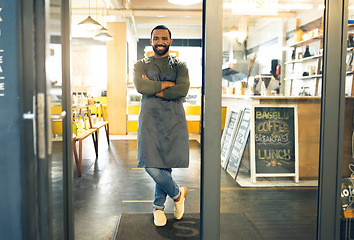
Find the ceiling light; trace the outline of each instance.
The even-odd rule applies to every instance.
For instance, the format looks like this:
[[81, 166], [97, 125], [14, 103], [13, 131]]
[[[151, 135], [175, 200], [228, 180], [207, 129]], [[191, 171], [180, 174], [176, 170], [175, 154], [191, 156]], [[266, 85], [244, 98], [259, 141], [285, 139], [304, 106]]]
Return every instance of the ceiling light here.
[[108, 33], [108, 30], [104, 27], [101, 25], [101, 27], [98, 31], [98, 33]]
[[90, 31], [95, 30], [102, 28], [102, 26], [90, 16], [87, 17], [87, 18], [79, 23], [77, 24], [82, 27], [86, 30]]
[[[89, 1], [89, 16], [84, 20], [79, 23], [78, 24], [78, 25], [86, 30], [91, 31], [99, 29], [102, 27], [98, 22], [93, 19], [92, 18], [90, 15], [90, 0]], [[96, 5], [97, 7], [97, 2]]]
[[202, 0], [168, 0], [168, 2], [169, 2], [176, 5], [189, 5], [196, 4], [202, 2]]
[[103, 33], [105, 32], [101, 33], [100, 33], [94, 36], [93, 39], [101, 41], [106, 41], [113, 40], [113, 37], [107, 33]]
[[228, 37], [233, 39], [237, 39], [239, 34], [238, 29], [237, 27], [233, 26], [232, 27], [226, 30], [223, 34], [223, 36]]

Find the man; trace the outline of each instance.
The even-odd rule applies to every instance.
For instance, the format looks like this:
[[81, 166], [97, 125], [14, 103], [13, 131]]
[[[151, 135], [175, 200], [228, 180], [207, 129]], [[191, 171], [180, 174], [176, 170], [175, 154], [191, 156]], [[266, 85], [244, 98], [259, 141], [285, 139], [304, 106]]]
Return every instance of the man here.
[[171, 34], [170, 30], [166, 26], [160, 25], [152, 29], [150, 42], [153, 48], [154, 53], [152, 57], [147, 57], [138, 61], [134, 67], [134, 85], [138, 92], [142, 94], [138, 125], [138, 167], [143, 167], [156, 183], [154, 205], [153, 207], [154, 221], [155, 226], [164, 226], [167, 221], [164, 211], [166, 198], [168, 194], [174, 201], [174, 215], [175, 219], [180, 220], [184, 213], [184, 203], [188, 191], [186, 187], [180, 187], [176, 184], [171, 175], [172, 168], [187, 168], [189, 164], [189, 139], [185, 114], [182, 102], [182, 98], [187, 95], [189, 87], [189, 79], [188, 70], [185, 63], [169, 55], [169, 48], [172, 43]]

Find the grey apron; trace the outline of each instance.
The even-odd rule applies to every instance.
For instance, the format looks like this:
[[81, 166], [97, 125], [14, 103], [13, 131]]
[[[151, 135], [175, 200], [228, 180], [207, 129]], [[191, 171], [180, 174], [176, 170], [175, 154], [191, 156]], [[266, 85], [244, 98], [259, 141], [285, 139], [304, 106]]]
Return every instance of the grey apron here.
[[[138, 125], [138, 167], [174, 168], [186, 168], [189, 164], [189, 138], [184, 108], [183, 107], [182, 99], [168, 100], [149, 95], [143, 95], [141, 101]], [[171, 73], [163, 73], [152, 70], [154, 58], [152, 57], [147, 76], [150, 80], [157, 81], [176, 81], [177, 74], [173, 60], [170, 56], [169, 59], [175, 71]]]

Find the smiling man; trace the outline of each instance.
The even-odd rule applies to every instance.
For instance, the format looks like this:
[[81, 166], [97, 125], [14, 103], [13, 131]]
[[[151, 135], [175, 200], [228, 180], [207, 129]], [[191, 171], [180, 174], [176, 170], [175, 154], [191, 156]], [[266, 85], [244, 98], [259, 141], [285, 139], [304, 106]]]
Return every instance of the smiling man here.
[[174, 57], [169, 55], [169, 48], [172, 43], [171, 32], [166, 26], [158, 25], [151, 32], [151, 37], [150, 42], [153, 48], [154, 55], [140, 60], [134, 65], [134, 85], [138, 92], [142, 94], [138, 124], [138, 167], [145, 168], [146, 172], [152, 177], [155, 182], [155, 196], [153, 209], [154, 217], [154, 223], [157, 227], [166, 225], [167, 220], [164, 213], [166, 197], [169, 196], [174, 200], [174, 215], [175, 219], [180, 220], [184, 213], [184, 204], [188, 191], [186, 187], [179, 187], [173, 179], [171, 174], [173, 168], [187, 168], [189, 165], [189, 139], [185, 115], [182, 98], [187, 95], [189, 87], [189, 79], [188, 70], [185, 63]]

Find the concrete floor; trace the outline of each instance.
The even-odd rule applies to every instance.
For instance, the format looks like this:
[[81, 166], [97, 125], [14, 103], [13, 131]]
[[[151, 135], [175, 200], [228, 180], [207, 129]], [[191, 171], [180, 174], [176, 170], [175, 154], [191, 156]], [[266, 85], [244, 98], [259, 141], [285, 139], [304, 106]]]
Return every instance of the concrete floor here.
[[[154, 183], [143, 169], [136, 168], [137, 164], [137, 145], [136, 140], [112, 140], [109, 149], [106, 142], [101, 139], [99, 150], [99, 156], [96, 162], [92, 158], [95, 152], [90, 152], [90, 148], [84, 151], [83, 163], [84, 162], [82, 178], [78, 178], [75, 170], [75, 183], [74, 192], [75, 202], [74, 206], [75, 210], [75, 233], [76, 239], [111, 239], [115, 225], [121, 213], [148, 213], [152, 212], [152, 202], [154, 194]], [[200, 170], [199, 151], [199, 143], [196, 141], [190, 141], [191, 151], [191, 160], [189, 169], [174, 169], [172, 174], [177, 184], [187, 186], [189, 190], [188, 197], [188, 201], [186, 201], [186, 211], [191, 212], [199, 212], [200, 198], [199, 174]], [[173, 202], [170, 198], [166, 205], [166, 212], [173, 212]], [[84, 145], [92, 144], [89, 141]]]
[[[136, 168], [137, 162], [137, 144], [135, 139], [112, 140], [109, 147], [104, 136], [101, 136], [99, 146], [99, 156], [95, 160], [92, 140], [88, 138], [84, 143], [82, 177], [78, 177], [75, 169], [74, 174], [74, 195], [75, 239], [80, 240], [111, 240], [118, 220], [122, 213], [151, 213], [154, 190], [154, 183], [144, 170]], [[300, 188], [296, 187], [288, 188], [241, 188], [227, 172], [221, 170], [221, 235], [220, 239], [231, 239], [248, 240], [247, 231], [256, 231], [260, 239], [315, 239], [316, 233], [317, 195], [317, 188], [307, 187]], [[190, 140], [190, 167], [186, 169], [174, 169], [173, 174], [174, 178], [178, 184], [187, 186], [189, 190], [186, 206], [186, 213], [200, 213], [200, 146], [197, 140]], [[240, 214], [244, 215], [249, 225], [244, 228], [244, 233], [235, 235], [233, 230], [236, 224], [232, 220], [232, 214]], [[173, 213], [173, 203], [170, 199], [166, 205], [166, 212]]]

